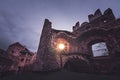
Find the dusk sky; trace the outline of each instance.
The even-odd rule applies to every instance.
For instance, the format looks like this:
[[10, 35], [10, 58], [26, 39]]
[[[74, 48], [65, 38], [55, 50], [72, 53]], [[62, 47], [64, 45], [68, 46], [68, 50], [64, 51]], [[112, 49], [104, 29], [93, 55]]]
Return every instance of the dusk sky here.
[[29, 49], [34, 52], [37, 52], [39, 42], [42, 29], [44, 21], [45, 18], [49, 19], [52, 23], [52, 27], [56, 29], [62, 29], [70, 31], [72, 31], [72, 25], [73, 27], [78, 20], [81, 23], [85, 21], [88, 21], [88, 15], [93, 13], [97, 10], [96, 9], [100, 8], [102, 12], [108, 8], [111, 8], [116, 17], [116, 18], [120, 18], [120, 0], [0, 0], [0, 48], [6, 50], [9, 45], [15, 42], [19, 42], [24, 45]]

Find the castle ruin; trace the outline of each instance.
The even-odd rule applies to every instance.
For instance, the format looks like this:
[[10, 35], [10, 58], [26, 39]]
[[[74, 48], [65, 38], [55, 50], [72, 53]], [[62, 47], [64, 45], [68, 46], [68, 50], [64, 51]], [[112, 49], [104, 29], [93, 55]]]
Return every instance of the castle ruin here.
[[[44, 71], [58, 69], [64, 68], [68, 70], [82, 72], [91, 72], [95, 73], [96, 72], [101, 73], [105, 73], [116, 72], [120, 71], [120, 35], [119, 37], [120, 31], [120, 19], [116, 19], [111, 9], [110, 8], [106, 9], [103, 14], [100, 10], [101, 9], [96, 10], [94, 14], [92, 14], [88, 15], [89, 22], [83, 22], [80, 26], [80, 23], [78, 22], [73, 26], [73, 30], [72, 32], [61, 30], [57, 30], [52, 28], [52, 23], [47, 19], [45, 19], [45, 20], [42, 32], [38, 49], [37, 54], [36, 62], [34, 68], [35, 71]], [[64, 49], [60, 49], [59, 46], [62, 42], [63, 46]]]

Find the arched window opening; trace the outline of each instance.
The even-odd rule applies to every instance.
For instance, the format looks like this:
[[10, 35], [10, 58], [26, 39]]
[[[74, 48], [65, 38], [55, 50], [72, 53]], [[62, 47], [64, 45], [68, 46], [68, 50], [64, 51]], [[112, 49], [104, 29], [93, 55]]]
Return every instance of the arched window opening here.
[[93, 55], [94, 57], [103, 56], [108, 56], [109, 55], [108, 52], [109, 52], [107, 46], [105, 42], [98, 42], [100, 43], [96, 43], [92, 45], [92, 49]]

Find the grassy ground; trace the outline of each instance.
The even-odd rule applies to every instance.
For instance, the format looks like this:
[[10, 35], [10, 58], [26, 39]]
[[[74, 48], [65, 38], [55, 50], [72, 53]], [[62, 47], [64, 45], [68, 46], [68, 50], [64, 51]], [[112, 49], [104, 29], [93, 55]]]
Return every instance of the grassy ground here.
[[56, 72], [50, 72], [40, 73], [36, 73], [28, 72], [30, 73], [25, 72], [20, 74], [14, 75], [9, 75], [1, 78], [0, 76], [0, 80], [120, 80], [120, 77], [116, 75], [99, 75], [91, 74], [79, 73], [64, 71], [58, 71]]

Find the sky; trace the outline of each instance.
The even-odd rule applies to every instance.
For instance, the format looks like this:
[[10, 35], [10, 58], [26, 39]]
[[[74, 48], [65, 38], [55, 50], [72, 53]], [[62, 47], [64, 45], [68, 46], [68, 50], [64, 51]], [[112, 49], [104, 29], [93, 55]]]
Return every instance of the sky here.
[[119, 6], [120, 0], [0, 0], [0, 48], [6, 50], [10, 44], [17, 42], [19, 42], [23, 45], [27, 47], [29, 49], [34, 52], [37, 52], [38, 47], [41, 33], [43, 26], [44, 20], [45, 18], [49, 19], [52, 23], [52, 27], [56, 29], [71, 31], [72, 31], [72, 25], [73, 27], [78, 20], [81, 23], [88, 21], [88, 16], [89, 14], [93, 14], [99, 7], [103, 13], [107, 8], [111, 8], [113, 11], [116, 17], [116, 18], [120, 18], [120, 4]]
[[108, 54], [108, 50], [107, 46], [105, 42], [99, 42], [101, 43], [96, 43], [92, 45], [92, 49], [93, 55], [94, 57], [99, 56], [107, 56]]

